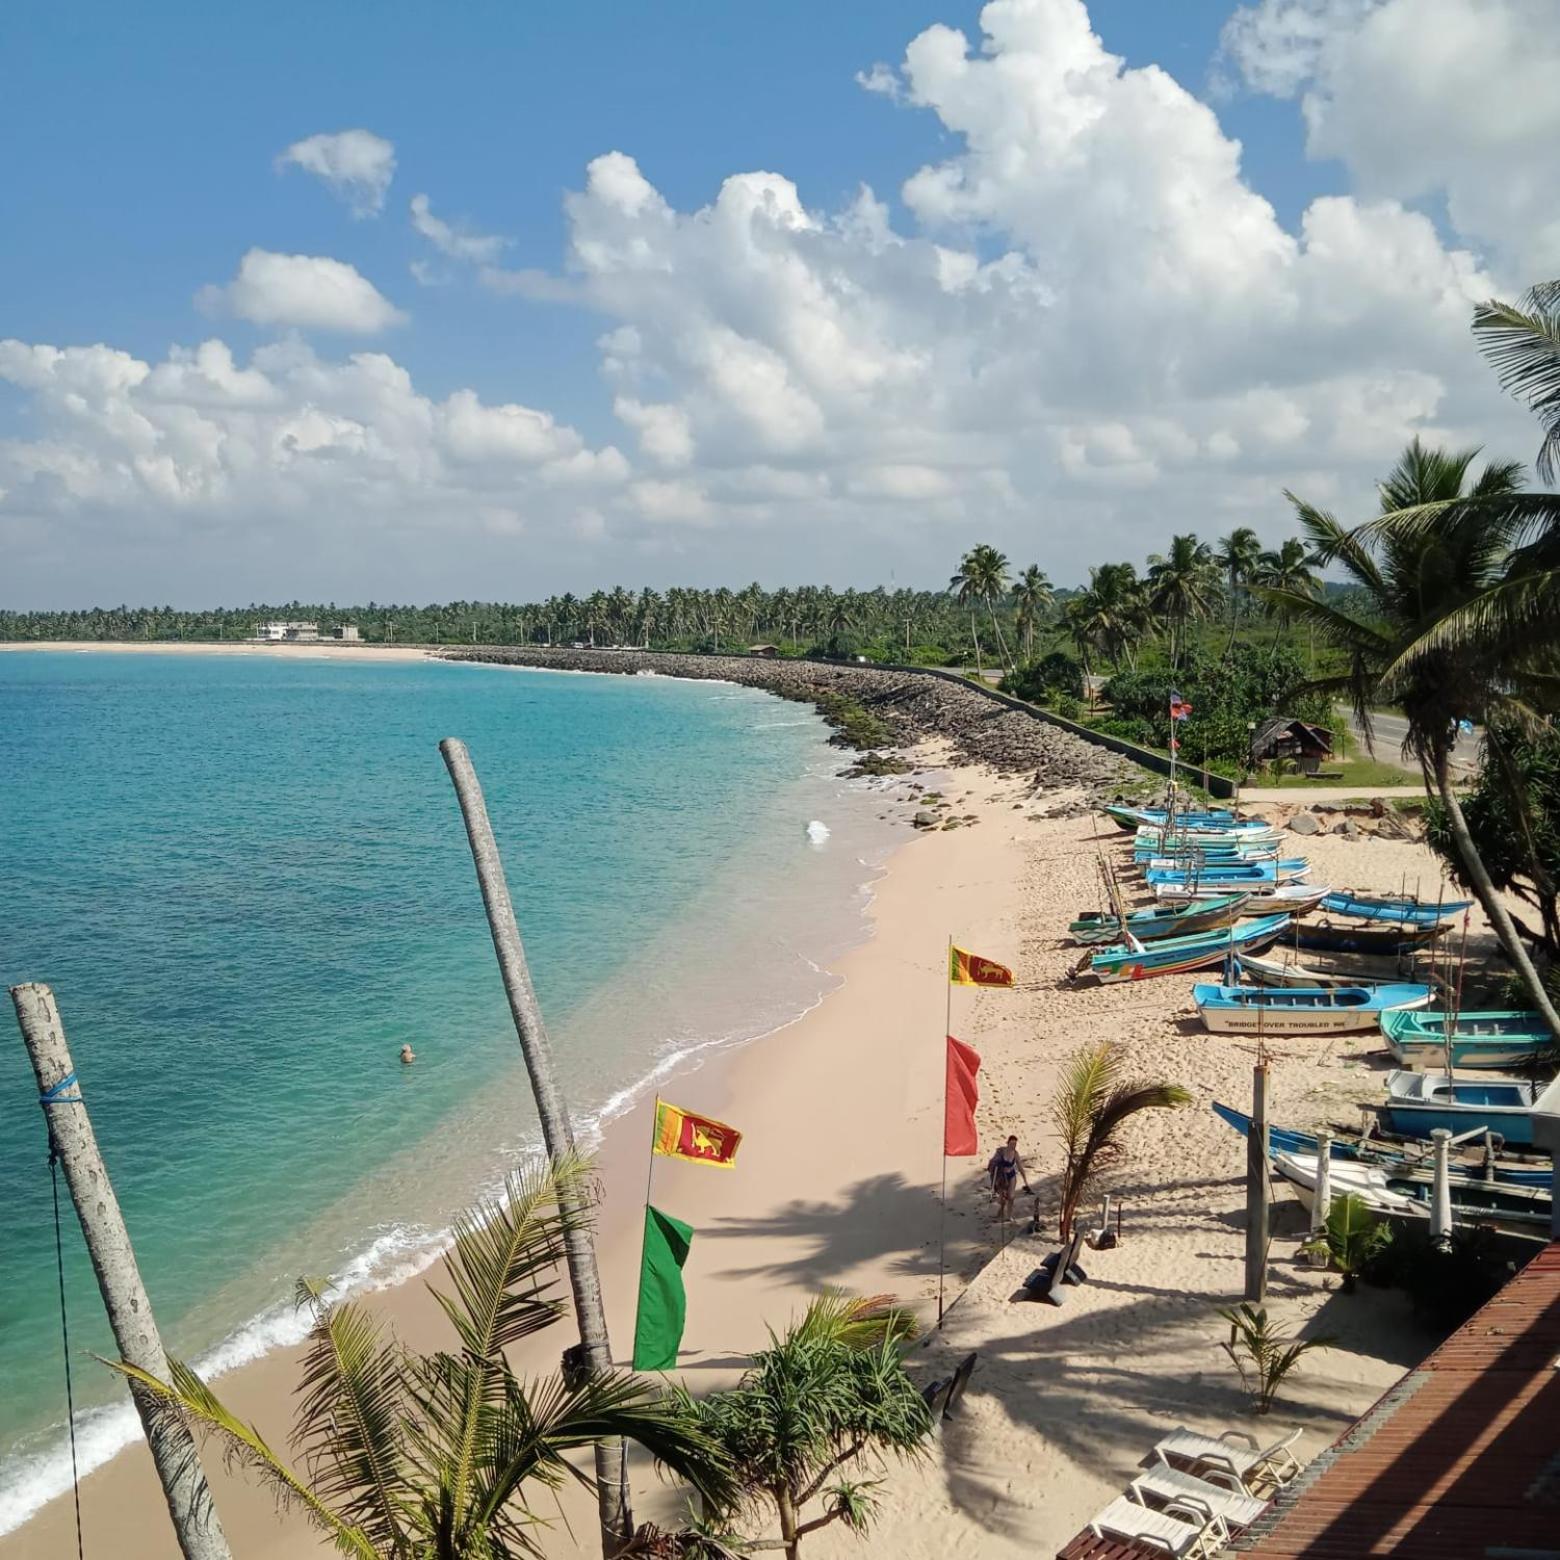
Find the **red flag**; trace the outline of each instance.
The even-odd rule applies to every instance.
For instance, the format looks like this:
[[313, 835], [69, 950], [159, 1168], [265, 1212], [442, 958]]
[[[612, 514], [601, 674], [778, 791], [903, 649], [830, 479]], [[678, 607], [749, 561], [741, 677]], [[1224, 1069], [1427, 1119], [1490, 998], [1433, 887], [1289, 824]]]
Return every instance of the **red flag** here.
[[974, 1114], [979, 1095], [976, 1075], [980, 1066], [980, 1055], [971, 1047], [948, 1035], [947, 1040], [945, 1106], [945, 1156], [968, 1157], [979, 1153]]

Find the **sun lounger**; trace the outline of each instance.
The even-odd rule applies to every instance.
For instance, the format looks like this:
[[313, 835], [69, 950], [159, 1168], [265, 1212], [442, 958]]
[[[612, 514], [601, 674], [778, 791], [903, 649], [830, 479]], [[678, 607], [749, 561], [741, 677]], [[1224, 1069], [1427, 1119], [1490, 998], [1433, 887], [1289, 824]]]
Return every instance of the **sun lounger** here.
[[1219, 1472], [1228, 1476], [1245, 1496], [1256, 1496], [1260, 1488], [1286, 1485], [1302, 1470], [1292, 1451], [1301, 1434], [1299, 1427], [1266, 1447], [1259, 1447], [1255, 1439], [1242, 1430], [1228, 1430], [1215, 1437], [1181, 1427], [1157, 1442], [1155, 1449], [1163, 1461], [1175, 1465], [1185, 1465], [1189, 1471], [1205, 1476]]
[[953, 1418], [958, 1404], [964, 1393], [977, 1362], [977, 1353], [971, 1352], [960, 1363], [952, 1376], [935, 1380], [925, 1387], [921, 1394], [929, 1409], [934, 1425], [939, 1425], [944, 1420]]
[[1228, 1530], [1222, 1520], [1178, 1503], [1158, 1512], [1125, 1496], [1118, 1496], [1090, 1522], [1090, 1530], [1095, 1536], [1123, 1539], [1183, 1560], [1202, 1560], [1217, 1553], [1229, 1540]]
[[1245, 1527], [1255, 1520], [1268, 1503], [1262, 1499], [1236, 1492], [1161, 1461], [1131, 1483], [1130, 1492], [1145, 1504], [1163, 1506], [1174, 1501], [1207, 1512], [1208, 1516], [1219, 1515], [1230, 1527]]

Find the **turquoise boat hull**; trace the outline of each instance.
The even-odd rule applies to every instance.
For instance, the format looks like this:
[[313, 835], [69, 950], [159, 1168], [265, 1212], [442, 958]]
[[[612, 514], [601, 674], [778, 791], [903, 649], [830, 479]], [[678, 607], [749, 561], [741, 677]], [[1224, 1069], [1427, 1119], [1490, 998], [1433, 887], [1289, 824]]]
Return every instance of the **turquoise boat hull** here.
[[1453, 1066], [1481, 1070], [1522, 1069], [1553, 1057], [1557, 1043], [1536, 1012], [1504, 1011], [1460, 1013], [1453, 1023], [1447, 1013], [1395, 1012], [1382, 1015], [1381, 1028], [1396, 1059], [1406, 1067], [1441, 1068], [1449, 1047]]
[[1449, 1086], [1444, 1074], [1395, 1071], [1388, 1075], [1388, 1097], [1379, 1112], [1388, 1129], [1407, 1137], [1427, 1138], [1436, 1128], [1445, 1128], [1455, 1136], [1482, 1131], [1499, 1134], [1508, 1145], [1536, 1147], [1531, 1111], [1536, 1092], [1535, 1087], [1518, 1079], [1455, 1079]]
[[1287, 914], [1278, 914], [1213, 931], [1151, 943], [1136, 949], [1121, 944], [1092, 955], [1088, 968], [1103, 983], [1134, 981], [1157, 976], [1191, 972], [1217, 964], [1229, 957], [1232, 950], [1258, 951], [1277, 940], [1291, 920]]

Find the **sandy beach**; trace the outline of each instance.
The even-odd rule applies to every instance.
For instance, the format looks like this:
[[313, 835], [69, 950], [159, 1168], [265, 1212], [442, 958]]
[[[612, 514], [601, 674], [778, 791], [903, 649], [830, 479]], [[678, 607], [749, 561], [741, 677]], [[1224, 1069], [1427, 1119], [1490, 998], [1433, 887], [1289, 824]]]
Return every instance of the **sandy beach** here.
[[[831, 1529], [808, 1542], [809, 1554], [1036, 1556], [1052, 1552], [1123, 1486], [1159, 1434], [1181, 1423], [1210, 1428], [1249, 1423], [1244, 1395], [1221, 1349], [1217, 1307], [1240, 1297], [1244, 1143], [1208, 1111], [1211, 1100], [1248, 1101], [1252, 1052], [1243, 1041], [1204, 1034], [1189, 1003], [1190, 976], [1106, 988], [1065, 978], [1078, 953], [1063, 935], [1073, 912], [1098, 901], [1094, 822], [1064, 815], [1077, 793], [1034, 793], [1026, 781], [958, 767], [939, 777], [951, 813], [974, 821], [906, 836], [877, 887], [870, 940], [837, 963], [844, 985], [798, 1022], [664, 1086], [666, 1097], [734, 1123], [746, 1134], [739, 1167], [727, 1175], [665, 1161], [657, 1167], [655, 1201], [696, 1228], [681, 1374], [695, 1391], [718, 1384], [823, 1284], [899, 1295], [935, 1321], [946, 937], [1016, 968], [1018, 991], [953, 992], [952, 1031], [981, 1051], [980, 1159], [949, 1162], [947, 1324], [917, 1351], [915, 1368], [937, 1373], [972, 1349], [979, 1362], [964, 1409], [926, 1461], [888, 1473], [881, 1524], [865, 1547]], [[1125, 1043], [1138, 1073], [1185, 1083], [1195, 1103], [1133, 1122], [1126, 1157], [1106, 1181], [1126, 1202], [1122, 1246], [1087, 1257], [1090, 1280], [1059, 1309], [1010, 1302], [1019, 1282], [1049, 1248], [1057, 1153], [1046, 1110], [1058, 1063], [1080, 1043], [1104, 1037]], [[1397, 1294], [1338, 1295], [1335, 1281], [1297, 1265], [1298, 1204], [1277, 1216], [1270, 1303], [1289, 1329], [1335, 1334], [1335, 1348], [1311, 1355], [1283, 1392], [1275, 1424], [1304, 1426], [1306, 1450], [1317, 1451], [1430, 1346]], [[648, 1126], [647, 1105], [614, 1122], [602, 1150], [601, 1262], [615, 1355], [628, 1355]], [[1286, 1124], [1353, 1118], [1352, 1102], [1380, 1091], [1367, 1037], [1283, 1041], [1277, 1049], [1272, 1110]], [[129, 1560], [176, 1554], [144, 1447], [133, 1448], [83, 1483], [86, 1538]], [[1439, 868], [1420, 844], [1318, 835], [1303, 842], [1318, 881], [1395, 890], [1405, 877], [1433, 898]], [[237, 1555], [278, 1560], [319, 1547], [306, 1525], [208, 1456], [217, 1500]], [[1001, 1243], [979, 1171], [985, 1156], [1010, 1131], [1018, 1133], [1040, 1203], [1043, 1233]], [[279, 1439], [288, 1425], [298, 1352], [287, 1349], [222, 1379], [225, 1401]], [[372, 1297], [408, 1343], [431, 1344], [443, 1326], [420, 1281]], [[61, 1553], [73, 1540], [68, 1499], [0, 1542], [0, 1560]], [[589, 1504], [571, 1497], [547, 1547], [559, 1557], [595, 1552]], [[675, 1497], [644, 1465], [635, 1468], [640, 1518], [675, 1518]], [[558, 1326], [520, 1363], [545, 1370], [572, 1337]], [[885, 808], [908, 821], [915, 799], [885, 791]]]

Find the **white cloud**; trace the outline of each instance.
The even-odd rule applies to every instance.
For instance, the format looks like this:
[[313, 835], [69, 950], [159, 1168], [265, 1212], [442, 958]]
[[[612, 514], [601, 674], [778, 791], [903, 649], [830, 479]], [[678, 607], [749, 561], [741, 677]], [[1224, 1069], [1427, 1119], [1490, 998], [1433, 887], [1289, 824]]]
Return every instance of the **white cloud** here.
[[350, 264], [326, 257], [280, 254], [253, 248], [244, 255], [234, 280], [224, 287], [205, 287], [197, 297], [199, 305], [211, 312], [225, 310], [258, 325], [316, 329], [351, 334], [373, 334], [404, 321], [406, 317]]
[[1365, 195], [1409, 201], [1444, 195], [1449, 219], [1458, 232], [1514, 262], [1529, 282], [1560, 273], [1560, 209], [1554, 195], [1557, 150], [1560, 146], [1560, 16], [1553, 0], [1266, 0], [1238, 11], [1224, 29], [1224, 53], [1252, 89], [1285, 97], [1299, 95], [1311, 156], [1343, 160]]
[[316, 176], [360, 218], [377, 215], [383, 208], [385, 197], [397, 166], [392, 142], [361, 128], [334, 133], [315, 134], [292, 144], [276, 158], [278, 171], [294, 165]]
[[[1092, 562], [1160, 549], [1171, 531], [1253, 524], [1272, 542], [1292, 530], [1284, 485], [1353, 513], [1372, 504], [1372, 483], [1412, 434], [1530, 456], [1537, 442], [1529, 419], [1501, 394], [1468, 336], [1471, 304], [1528, 280], [1509, 257], [1541, 251], [1549, 213], [1514, 200], [1502, 171], [1551, 143], [1487, 129], [1499, 144], [1457, 162], [1449, 133], [1425, 143], [1458, 238], [1409, 205], [1408, 184], [1364, 173], [1391, 161], [1357, 126], [1369, 30], [1409, 0], [1256, 9], [1226, 53], [1270, 89], [1318, 97], [1362, 188], [1317, 198], [1289, 225], [1251, 183], [1215, 111], [1156, 66], [1129, 67], [1102, 47], [1079, 0], [995, 0], [981, 12], [981, 39], [936, 25], [912, 39], [894, 72], [869, 72], [869, 91], [895, 80], [904, 109], [932, 118], [943, 136], [937, 161], [904, 172], [902, 218], [868, 188], [833, 210], [812, 209], [781, 171], [732, 172], [700, 209], [678, 209], [624, 150], [596, 157], [565, 204], [568, 243], [556, 272], [474, 264], [488, 291], [580, 306], [599, 319], [600, 425], [613, 415], [632, 434], [634, 457], [517, 396], [421, 395], [391, 358], [368, 352], [332, 363], [285, 339], [240, 362], [218, 341], [152, 365], [107, 348], [0, 347], [0, 370], [30, 400], [35, 428], [0, 450], [0, 526], [99, 525], [176, 513], [196, 525], [321, 533], [321, 514], [346, 535], [401, 537], [418, 566], [451, 571], [517, 534], [532, 549], [519, 591], [587, 587], [605, 565], [586, 541], [609, 536], [615, 559], [643, 555], [668, 577], [940, 580], [971, 540], [989, 540], [1071, 582]], [[322, 306], [306, 269], [238, 311], [276, 325], [385, 318], [390, 305], [346, 266], [368, 307]], [[1488, 210], [1469, 206], [1479, 156], [1489, 169]], [[1521, 123], [1549, 123], [1524, 95]], [[1481, 0], [1492, 16], [1522, 0]]]
[[509, 241], [501, 236], [481, 235], [447, 223], [433, 214], [427, 194], [416, 194], [410, 202], [411, 221], [415, 230], [449, 258], [484, 265], [492, 265]]

